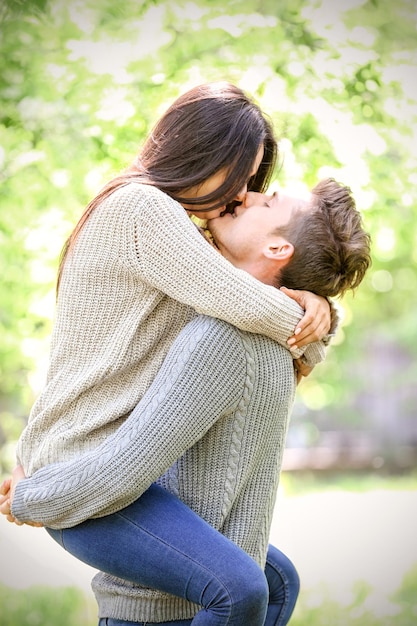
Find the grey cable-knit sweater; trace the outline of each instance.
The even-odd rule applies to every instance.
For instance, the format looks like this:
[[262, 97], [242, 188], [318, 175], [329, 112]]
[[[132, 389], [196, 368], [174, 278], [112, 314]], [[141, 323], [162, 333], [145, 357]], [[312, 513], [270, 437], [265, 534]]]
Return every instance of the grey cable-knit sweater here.
[[[95, 210], [82, 228], [73, 251], [66, 260], [61, 282], [51, 345], [50, 363], [45, 387], [32, 409], [28, 424], [18, 441], [17, 458], [28, 476], [44, 465], [73, 458], [95, 447], [117, 428], [138, 403], [155, 377], [174, 339], [196, 312], [222, 319], [244, 330], [269, 336], [284, 346], [304, 312], [298, 304], [273, 287], [264, 285], [242, 270], [236, 269], [205, 241], [180, 205], [154, 187], [132, 183], [116, 191]], [[312, 365], [324, 360], [324, 342], [307, 346], [303, 357]]]
[[[240, 546], [263, 567], [265, 560], [289, 416], [295, 392], [295, 379], [291, 354], [272, 340], [259, 335], [244, 332], [222, 321], [199, 315], [184, 328], [176, 340], [155, 380], [138, 406], [116, 432], [96, 449], [73, 461], [41, 469], [33, 477], [18, 484], [13, 505], [13, 513], [21, 520], [36, 520], [57, 528], [70, 526], [90, 517], [105, 515], [131, 503], [155, 480], [164, 487], [178, 496], [208, 522]], [[164, 621], [191, 618], [199, 608], [184, 600], [153, 590], [143, 588], [100, 572], [92, 581], [101, 616], [132, 621]]]

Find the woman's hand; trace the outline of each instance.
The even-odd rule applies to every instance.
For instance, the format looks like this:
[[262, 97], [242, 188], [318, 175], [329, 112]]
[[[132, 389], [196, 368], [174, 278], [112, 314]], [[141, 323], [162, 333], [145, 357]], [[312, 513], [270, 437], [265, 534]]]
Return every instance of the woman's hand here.
[[308, 291], [295, 290], [281, 287], [281, 291], [293, 299], [305, 310], [305, 314], [298, 324], [293, 336], [289, 338], [288, 343], [291, 349], [300, 348], [310, 343], [322, 340], [329, 332], [331, 325], [331, 311], [329, 302], [323, 297], [319, 296]]
[[23, 469], [20, 465], [15, 467], [12, 473], [12, 477], [4, 480], [0, 487], [0, 513], [6, 516], [8, 521], [20, 526], [25, 524], [36, 527], [42, 527], [43, 524], [35, 522], [21, 522], [14, 517], [11, 512], [11, 506], [13, 501], [14, 493], [17, 483], [26, 478]]

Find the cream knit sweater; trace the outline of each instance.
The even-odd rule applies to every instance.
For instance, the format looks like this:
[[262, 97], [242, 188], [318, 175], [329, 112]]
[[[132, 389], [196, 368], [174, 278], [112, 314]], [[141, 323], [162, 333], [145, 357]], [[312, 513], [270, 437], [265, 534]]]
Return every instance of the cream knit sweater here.
[[[17, 457], [28, 476], [46, 464], [71, 459], [97, 446], [122, 423], [141, 399], [155, 377], [174, 339], [196, 312], [222, 319], [244, 330], [265, 335], [285, 346], [303, 312], [297, 304], [277, 289], [264, 285], [245, 272], [235, 268], [205, 241], [180, 205], [154, 187], [132, 183], [118, 190], [94, 211], [80, 232], [75, 248], [66, 261], [62, 277], [51, 344], [50, 363], [45, 387], [32, 409], [28, 424], [18, 442]], [[304, 355], [309, 364], [316, 364], [325, 358], [324, 342], [308, 345]]]

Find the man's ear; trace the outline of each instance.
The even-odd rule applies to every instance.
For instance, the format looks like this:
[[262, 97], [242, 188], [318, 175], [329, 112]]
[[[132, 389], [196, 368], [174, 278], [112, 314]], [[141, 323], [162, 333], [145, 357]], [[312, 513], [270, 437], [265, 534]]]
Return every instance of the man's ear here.
[[264, 254], [268, 259], [278, 261], [288, 262], [292, 256], [294, 252], [294, 246], [289, 242], [286, 239], [280, 238], [269, 242], [264, 249]]

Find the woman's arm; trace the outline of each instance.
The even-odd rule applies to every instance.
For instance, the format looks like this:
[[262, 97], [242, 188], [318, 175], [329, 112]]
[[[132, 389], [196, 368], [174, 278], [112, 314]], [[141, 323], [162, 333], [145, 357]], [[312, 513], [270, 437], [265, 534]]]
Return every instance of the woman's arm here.
[[[244, 388], [246, 365], [239, 336], [230, 326], [216, 322], [206, 317], [199, 317], [186, 326], [175, 341], [155, 380], [139, 404], [118, 430], [95, 449], [71, 461], [46, 466], [34, 473], [32, 477], [17, 483], [12, 504], [12, 515], [20, 521], [38, 522], [53, 528], [71, 527], [91, 517], [99, 517], [117, 511], [133, 502], [189, 448], [205, 434], [210, 427], [239, 401]], [[235, 366], [230, 369], [231, 361]]]
[[[298, 347], [305, 346], [305, 342], [322, 339], [329, 329], [330, 312], [327, 302], [322, 298], [322, 312], [327, 321], [327, 328], [324, 332], [320, 315], [315, 308], [314, 320], [310, 314], [304, 319], [304, 310], [297, 302], [275, 288], [262, 283], [244, 271], [236, 268], [219, 254], [201, 235], [182, 207], [156, 188], [134, 185], [127, 186], [117, 202], [136, 202], [137, 214], [135, 225], [136, 261], [145, 280], [167, 295], [188, 305], [198, 312], [224, 320], [246, 331], [267, 335], [288, 349], [287, 342], [297, 327], [303, 329], [297, 339]], [[324, 343], [316, 341], [305, 348], [296, 350], [293, 356], [298, 357], [304, 352], [304, 359], [311, 365], [315, 365], [326, 357]], [[302, 325], [309, 325], [309, 332], [306, 337]]]

